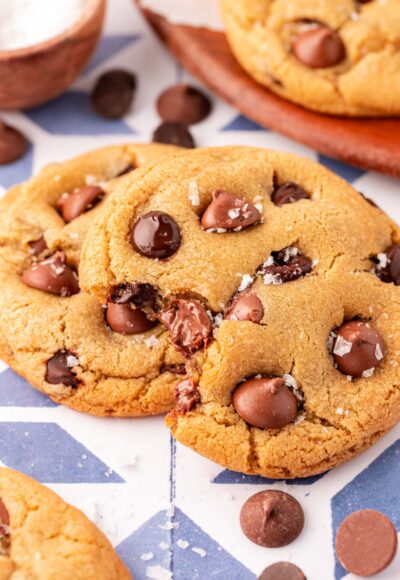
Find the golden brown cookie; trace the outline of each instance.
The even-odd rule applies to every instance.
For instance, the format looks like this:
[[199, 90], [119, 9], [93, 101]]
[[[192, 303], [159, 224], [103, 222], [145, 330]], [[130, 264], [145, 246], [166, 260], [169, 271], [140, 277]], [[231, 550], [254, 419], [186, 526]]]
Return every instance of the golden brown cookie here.
[[144, 297], [136, 296], [136, 305], [117, 305], [112, 313], [95, 299], [79, 290], [78, 270], [80, 249], [88, 227], [96, 214], [101, 211], [102, 199], [120, 183], [129, 184], [141, 165], [157, 161], [161, 157], [178, 149], [157, 145], [130, 145], [103, 149], [45, 168], [36, 176], [7, 194], [0, 204], [0, 355], [11, 367], [22, 375], [34, 386], [57, 402], [90, 414], [126, 416], [151, 415], [165, 412], [171, 408], [173, 401], [173, 388], [184, 369], [184, 361], [169, 343], [167, 334], [161, 326], [148, 318], [139, 306]]
[[247, 72], [259, 82], [278, 94], [307, 108], [330, 114], [357, 116], [383, 116], [400, 114], [400, 5], [398, 0], [290, 0], [220, 0], [230, 45], [237, 59]]
[[167, 420], [178, 440], [215, 461], [237, 471], [284, 478], [317, 474], [346, 460], [367, 447], [395, 423], [400, 415], [399, 365], [400, 361], [400, 236], [398, 226], [341, 179], [316, 163], [292, 155], [245, 147], [230, 147], [199, 150], [162, 162], [112, 194], [90, 230], [82, 251], [81, 285], [103, 301], [112, 296], [116, 288], [138, 283], [151, 285], [158, 297], [156, 315], [169, 331], [170, 340], [188, 361], [192, 372], [176, 388], [177, 407]]
[[128, 580], [132, 576], [115, 552], [109, 541], [81, 511], [69, 505], [53, 492], [36, 481], [21, 473], [7, 468], [0, 468], [0, 578], [4, 580], [21, 579], [40, 580]]

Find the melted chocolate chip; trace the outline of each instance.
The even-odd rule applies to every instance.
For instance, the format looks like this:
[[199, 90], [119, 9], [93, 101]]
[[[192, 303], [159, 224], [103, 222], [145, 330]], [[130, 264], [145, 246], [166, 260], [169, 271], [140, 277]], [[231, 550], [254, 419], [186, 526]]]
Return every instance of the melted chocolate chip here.
[[343, 61], [346, 57], [346, 50], [343, 42], [340, 36], [336, 31], [326, 27], [316, 27], [299, 35], [293, 46], [293, 52], [297, 59], [305, 65], [312, 68], [328, 68], [336, 65]]
[[66, 264], [66, 257], [63, 252], [58, 251], [45, 260], [34, 264], [23, 272], [22, 276], [22, 280], [27, 286], [60, 296], [67, 297], [80, 292], [77, 273]]
[[69, 194], [63, 194], [59, 200], [57, 206], [65, 222], [68, 223], [75, 219], [85, 212], [90, 210], [102, 200], [106, 194], [104, 190], [97, 186], [88, 185], [83, 187], [77, 188]]
[[288, 545], [298, 537], [304, 526], [304, 514], [301, 506], [297, 500], [292, 496], [284, 492], [267, 490], [255, 494], [248, 499], [243, 506], [240, 513], [240, 524], [243, 532], [249, 540], [259, 545], [267, 547], [280, 547]]
[[27, 141], [22, 133], [16, 129], [0, 121], [0, 165], [11, 163], [17, 160], [23, 156], [27, 149], [28, 145]]
[[179, 414], [185, 414], [194, 408], [198, 404], [200, 403], [200, 394], [196, 385], [193, 379], [186, 379], [177, 385], [175, 392], [176, 407], [175, 411]]
[[275, 189], [271, 197], [272, 202], [276, 205], [280, 207], [286, 204], [294, 203], [303, 199], [309, 199], [310, 196], [308, 194], [301, 186], [292, 182], [288, 182], [281, 185]]
[[289, 562], [277, 562], [266, 568], [259, 577], [258, 580], [307, 580], [305, 575], [298, 567], [293, 564]]
[[392, 244], [384, 253], [377, 256], [374, 260], [376, 262], [375, 273], [384, 283], [393, 283], [398, 287], [400, 284], [400, 246], [397, 244]]
[[142, 334], [157, 325], [157, 321], [149, 320], [141, 309], [131, 307], [130, 303], [123, 304], [109, 303], [107, 307], [106, 316], [107, 322], [113, 331], [123, 334], [129, 335]]
[[248, 380], [240, 384], [235, 390], [232, 398], [235, 409], [239, 416], [250, 425], [262, 429], [279, 429], [291, 423], [296, 417], [298, 410], [298, 402], [293, 393], [282, 378], [276, 377], [262, 377]]
[[106, 118], [115, 119], [120, 118], [128, 112], [131, 106], [136, 85], [136, 78], [130, 71], [116, 69], [109, 71], [101, 75], [96, 84], [91, 95], [91, 101], [93, 109], [101, 116]]
[[171, 339], [175, 348], [186, 356], [190, 356], [199, 349], [207, 347], [212, 338], [212, 323], [204, 307], [198, 302], [194, 300], [177, 298], [172, 300], [168, 308], [161, 313], [160, 320], [169, 330], [171, 334]]
[[136, 251], [147, 258], [157, 259], [164, 259], [173, 255], [178, 249], [181, 242], [181, 238], [179, 228], [174, 219], [166, 213], [159, 211], [150, 211], [150, 212], [138, 218], [132, 229], [131, 236], [131, 242]]
[[75, 374], [72, 369], [80, 364], [75, 355], [70, 350], [62, 349], [54, 353], [56, 354], [47, 361], [47, 368], [45, 378], [46, 382], [53, 384], [63, 384], [75, 388], [78, 386], [79, 382]]
[[364, 377], [367, 378], [372, 375], [375, 369], [382, 361], [386, 353], [386, 346], [380, 333], [368, 323], [357, 320], [353, 320], [343, 324], [336, 332], [337, 336], [334, 338], [333, 347], [333, 355], [337, 368], [344, 374], [356, 378]]
[[248, 292], [241, 293], [236, 296], [227, 310], [224, 318], [228, 320], [249, 321], [255, 323], [259, 323], [263, 317], [264, 311], [263, 306], [259, 298], [254, 293]]
[[152, 141], [157, 143], [174, 145], [185, 148], [194, 148], [196, 145], [193, 137], [186, 126], [181, 123], [163, 122], [153, 133]]
[[134, 284], [126, 283], [115, 287], [111, 296], [111, 302], [118, 304], [126, 304], [130, 303], [139, 308], [143, 307], [151, 310], [156, 313], [160, 308], [159, 303], [160, 301], [157, 289], [149, 283], [138, 283]]
[[36, 240], [29, 242], [29, 251], [32, 256], [37, 257], [41, 255], [44, 251], [48, 249], [47, 244], [43, 235], [41, 237]]
[[203, 229], [230, 230], [242, 229], [260, 222], [262, 216], [256, 207], [251, 203], [229, 192], [222, 190], [215, 190], [212, 194], [212, 200], [201, 218], [201, 224]]
[[189, 125], [197, 123], [205, 119], [209, 114], [211, 110], [211, 102], [205, 94], [196, 88], [187, 84], [178, 84], [164, 91], [159, 97], [157, 101], [157, 110], [162, 120], [168, 122], [177, 123], [181, 123], [185, 125]]
[[300, 253], [297, 248], [290, 247], [277, 252], [272, 252], [270, 257], [257, 271], [263, 276], [265, 284], [272, 284], [276, 285], [292, 281], [304, 276], [313, 270], [313, 265], [312, 260]]

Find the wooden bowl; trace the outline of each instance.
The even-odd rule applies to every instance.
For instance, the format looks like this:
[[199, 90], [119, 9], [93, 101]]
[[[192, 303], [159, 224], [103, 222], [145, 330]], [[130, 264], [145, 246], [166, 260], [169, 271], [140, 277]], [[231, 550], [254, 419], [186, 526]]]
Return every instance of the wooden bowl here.
[[0, 108], [7, 109], [21, 109], [33, 107], [49, 100], [63, 92], [74, 80], [90, 58], [99, 40], [103, 24], [105, 11], [105, 0], [85, 0], [84, 8], [79, 18], [75, 23], [60, 34], [46, 41], [24, 48], [5, 51], [0, 51]]

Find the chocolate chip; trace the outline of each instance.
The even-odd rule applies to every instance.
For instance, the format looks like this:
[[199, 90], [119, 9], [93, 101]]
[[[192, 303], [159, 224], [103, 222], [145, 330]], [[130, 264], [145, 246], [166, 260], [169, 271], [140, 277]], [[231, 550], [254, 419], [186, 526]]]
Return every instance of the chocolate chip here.
[[143, 311], [137, 308], [132, 308], [130, 304], [121, 304], [109, 303], [107, 307], [106, 316], [106, 320], [113, 331], [128, 335], [141, 334], [156, 326], [157, 322], [148, 319]]
[[346, 57], [346, 50], [343, 42], [340, 36], [336, 31], [326, 27], [316, 27], [299, 35], [293, 46], [293, 52], [299, 61], [311, 68], [325, 68], [332, 67], [343, 61]]
[[159, 97], [157, 101], [157, 110], [162, 120], [168, 122], [177, 123], [181, 123], [185, 125], [190, 125], [200, 122], [208, 116], [211, 110], [211, 102], [205, 94], [196, 88], [187, 84], [178, 84], [164, 91]]
[[152, 141], [157, 143], [174, 145], [185, 148], [194, 148], [196, 145], [193, 137], [186, 126], [186, 125], [180, 123], [162, 122], [153, 133]]
[[249, 498], [242, 507], [240, 514], [240, 524], [243, 532], [249, 540], [259, 545], [267, 547], [280, 547], [288, 545], [296, 539], [303, 529], [304, 523], [304, 514], [300, 504], [293, 496], [284, 492], [267, 490], [262, 492], [257, 493]]
[[36, 240], [29, 242], [29, 251], [32, 256], [37, 257], [41, 255], [44, 251], [48, 249], [47, 244], [43, 235], [41, 237]]
[[262, 429], [280, 429], [292, 422], [297, 415], [298, 409], [298, 402], [294, 394], [282, 378], [276, 377], [262, 377], [248, 380], [238, 385], [233, 393], [232, 401], [236, 411], [240, 417], [250, 425]]
[[47, 368], [45, 378], [46, 382], [53, 384], [63, 384], [75, 388], [78, 386], [79, 382], [75, 374], [72, 369], [80, 364], [76, 356], [70, 351], [65, 349], [61, 349], [55, 353], [56, 354], [47, 361]]
[[178, 414], [185, 414], [194, 408], [200, 401], [200, 394], [196, 385], [193, 379], [185, 379], [184, 381], [180, 382], [177, 386], [175, 391], [176, 409], [175, 409]]
[[289, 562], [277, 562], [266, 568], [259, 577], [258, 580], [307, 580], [305, 575], [298, 567], [293, 564]]
[[343, 324], [336, 332], [333, 344], [333, 357], [337, 367], [343, 374], [356, 378], [371, 376], [386, 354], [386, 346], [380, 333], [368, 323], [357, 320], [353, 320]]
[[28, 145], [27, 141], [20, 131], [0, 121], [0, 165], [11, 163], [17, 160], [23, 156], [27, 149]]
[[310, 196], [308, 194], [301, 186], [292, 182], [288, 182], [281, 185], [275, 189], [271, 197], [272, 202], [279, 207], [286, 204], [293, 203], [303, 199], [309, 199]]
[[172, 217], [165, 213], [160, 211], [150, 211], [150, 212], [138, 218], [132, 229], [131, 236], [131, 242], [136, 251], [148, 258], [166, 259], [175, 253], [180, 246], [181, 238], [178, 225]]
[[257, 208], [251, 203], [229, 192], [217, 189], [212, 194], [212, 200], [201, 218], [201, 224], [204, 230], [214, 229], [219, 230], [239, 230], [255, 224], [260, 221], [262, 216]]
[[57, 206], [65, 222], [68, 223], [75, 219], [85, 212], [91, 209], [103, 199], [106, 194], [101, 187], [89, 185], [74, 189], [71, 193], [62, 195], [59, 200]]
[[371, 576], [387, 568], [392, 561], [397, 551], [397, 532], [392, 522], [383, 514], [377, 511], [369, 509], [365, 509], [353, 513], [346, 517], [339, 527], [336, 537], [336, 553], [341, 564], [348, 572], [361, 576]]
[[115, 119], [120, 118], [127, 113], [130, 109], [136, 85], [136, 81], [135, 77], [131, 72], [124, 70], [111, 70], [101, 75], [94, 88], [91, 95], [91, 102], [94, 109], [99, 115], [106, 118]]
[[22, 276], [22, 280], [27, 286], [47, 292], [65, 297], [70, 296], [79, 292], [79, 288], [78, 277], [75, 271], [70, 268], [66, 263], [66, 257], [63, 252], [59, 251], [43, 261], [34, 264], [23, 272]]
[[198, 302], [194, 300], [175, 298], [171, 302], [168, 308], [161, 313], [160, 320], [169, 330], [171, 334], [171, 339], [175, 348], [186, 356], [190, 356], [199, 349], [207, 347], [212, 338], [212, 323], [204, 307]]
[[392, 244], [383, 254], [379, 254], [374, 260], [376, 264], [375, 268], [375, 272], [378, 277], [381, 280], [386, 283], [393, 283], [397, 286], [400, 286], [400, 246], [397, 244]]
[[156, 288], [150, 284], [146, 283], [138, 283], [134, 284], [126, 283], [115, 287], [111, 296], [111, 302], [118, 304], [125, 304], [130, 303], [139, 308], [141, 307], [149, 309], [156, 312], [160, 309], [160, 300], [158, 292]]
[[298, 279], [303, 276], [312, 271], [313, 267], [313, 261], [299, 252], [297, 248], [289, 247], [280, 251], [272, 252], [270, 258], [259, 267], [258, 271], [263, 277], [265, 284], [272, 284], [277, 285]]
[[0, 556], [8, 556], [10, 552], [11, 544], [10, 518], [9, 513], [1, 498], [0, 499]]
[[224, 318], [228, 320], [249, 321], [255, 323], [259, 323], [263, 317], [264, 309], [260, 300], [254, 293], [248, 292], [241, 293], [236, 296], [227, 310]]
[[161, 372], [169, 372], [173, 374], [181, 375], [185, 375], [186, 373], [186, 365], [184, 364], [167, 364], [162, 367]]

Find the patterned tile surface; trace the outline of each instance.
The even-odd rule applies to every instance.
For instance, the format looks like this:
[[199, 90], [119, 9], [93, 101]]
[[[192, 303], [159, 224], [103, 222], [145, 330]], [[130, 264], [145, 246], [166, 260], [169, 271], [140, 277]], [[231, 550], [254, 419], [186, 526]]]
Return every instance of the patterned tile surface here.
[[[137, 420], [109, 420], [83, 416], [51, 403], [3, 364], [0, 376], [0, 463], [19, 469], [45, 483], [81, 509], [103, 529], [138, 580], [152, 579], [201, 580], [253, 580], [265, 566], [277, 560], [290, 560], [302, 567], [309, 580], [328, 580], [343, 578], [346, 574], [334, 559], [333, 540], [338, 525], [348, 513], [361, 507], [374, 507], [388, 514], [400, 529], [399, 483], [400, 479], [400, 429], [396, 428], [368, 451], [348, 464], [321, 476], [300, 480], [278, 482], [260, 477], [249, 477], [223, 469], [173, 442], [161, 418]], [[61, 160], [94, 147], [124, 141], [148, 141], [158, 121], [154, 105], [155, 98], [163, 88], [179, 79], [189, 78], [166, 52], [145, 25], [129, 0], [113, 0], [110, 4], [105, 35], [90, 65], [67, 93], [50, 103], [25, 113], [2, 113], [2, 118], [19, 127], [28, 135], [31, 145], [29, 152], [22, 160], [0, 169], [0, 192], [52, 161]], [[199, 145], [250, 144], [291, 151], [320, 161], [346, 179], [400, 222], [400, 186], [397, 181], [338, 163], [271, 131], [267, 131], [240, 115], [227, 104], [214, 99], [213, 115], [192, 130]], [[302, 502], [307, 518], [305, 530], [296, 542], [286, 548], [266, 550], [252, 544], [243, 537], [238, 526], [238, 515], [242, 504], [253, 492], [270, 487], [288, 490]], [[101, 72], [112, 66], [128, 67], [138, 74], [139, 84], [133, 111], [122, 121], [102, 121], [91, 112], [88, 95], [93, 82]], [[399, 558], [381, 577], [387, 580], [400, 578], [400, 563]]]

